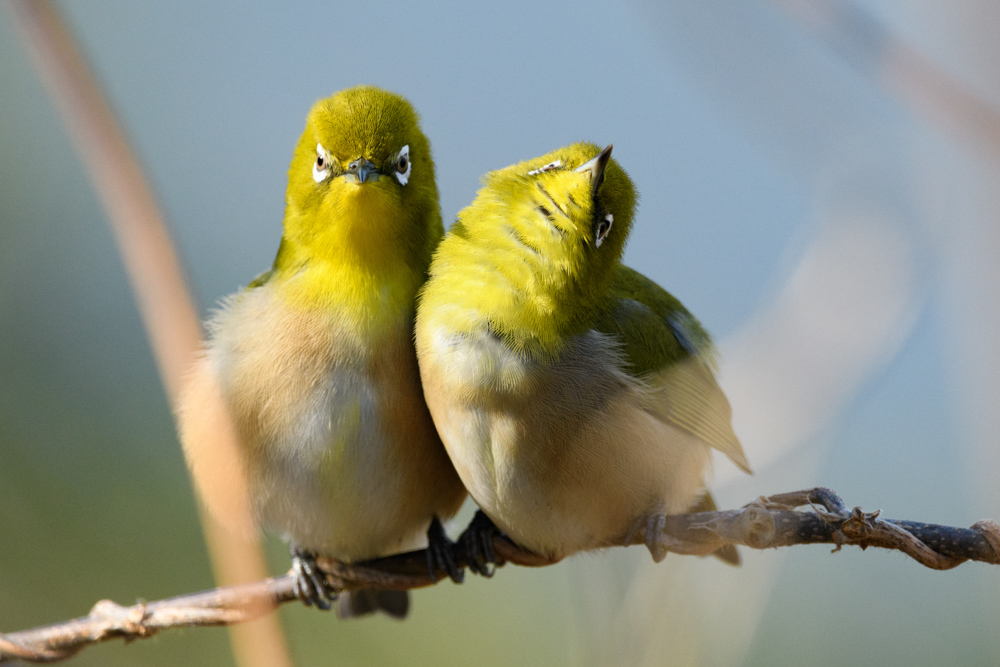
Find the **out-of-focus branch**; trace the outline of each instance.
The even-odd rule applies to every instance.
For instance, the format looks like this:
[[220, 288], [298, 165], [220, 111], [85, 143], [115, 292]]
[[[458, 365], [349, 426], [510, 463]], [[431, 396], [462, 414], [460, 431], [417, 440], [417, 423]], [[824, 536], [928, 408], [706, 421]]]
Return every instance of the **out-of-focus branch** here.
[[863, 9], [848, 0], [772, 0], [775, 4], [821, 39], [849, 62], [868, 75], [925, 119], [961, 139], [968, 145], [989, 151], [995, 159], [1000, 160], [1000, 109], [975, 93], [917, 50], [894, 35]]
[[[899, 550], [932, 569], [949, 569], [969, 560], [1000, 565], [1000, 526], [992, 521], [981, 521], [966, 529], [917, 522], [880, 519], [879, 512], [865, 513], [859, 507], [849, 511], [839, 497], [829, 489], [817, 488], [760, 498], [737, 510], [692, 513], [667, 517], [661, 538], [671, 551], [688, 554], [709, 554], [727, 543], [761, 549], [802, 544], [834, 543], [836, 552], [845, 545]], [[118, 638], [129, 640], [149, 637], [167, 628], [228, 625], [249, 621], [277, 605], [295, 600], [294, 578], [290, 575], [127, 607], [106, 600], [98, 602], [88, 616], [40, 628], [0, 635], [0, 662], [17, 659], [47, 663], [67, 658], [89, 645]], [[340, 591], [373, 588], [408, 590], [432, 585], [447, 577], [443, 569], [430, 576], [426, 549], [353, 564], [320, 559], [319, 563], [333, 588]], [[526, 566], [550, 566], [553, 562], [519, 547], [502, 535], [493, 535], [493, 545], [498, 561]], [[463, 541], [454, 547], [455, 563], [465, 568], [470, 560]], [[632, 543], [644, 543], [638, 536]]]
[[[141, 167], [100, 87], [54, 6], [49, 0], [9, 0], [5, 4], [48, 91], [63, 118], [73, 142], [107, 214], [171, 405], [175, 407], [186, 373], [200, 346], [200, 325], [183, 273], [165, 222]], [[267, 574], [258, 542], [227, 533], [203, 511], [202, 522], [217, 581], [222, 584], [259, 580]], [[240, 665], [291, 665], [277, 618], [269, 615], [255, 628], [238, 627], [232, 644]], [[233, 447], [220, 433], [217, 455], [226, 456]]]
[[109, 219], [168, 395], [174, 404], [183, 380], [183, 375], [199, 346], [200, 327], [170, 235], [143, 170], [102, 91], [57, 11], [48, 0], [11, 0], [7, 6], [52, 100], [57, 107]]

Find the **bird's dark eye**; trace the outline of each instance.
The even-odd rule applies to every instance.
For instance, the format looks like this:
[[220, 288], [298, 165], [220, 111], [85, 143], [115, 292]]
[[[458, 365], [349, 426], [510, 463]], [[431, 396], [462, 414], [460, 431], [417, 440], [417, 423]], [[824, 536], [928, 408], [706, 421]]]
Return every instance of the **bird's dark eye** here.
[[405, 145], [400, 150], [396, 159], [395, 172], [395, 177], [400, 184], [405, 186], [409, 179], [412, 167], [412, 163], [409, 158], [409, 146]]
[[613, 223], [613, 214], [609, 213], [604, 216], [604, 217], [598, 224], [595, 236], [595, 243], [596, 247], [600, 247], [610, 231]]
[[329, 176], [329, 165], [330, 161], [326, 150], [321, 144], [317, 144], [317, 157], [312, 170], [314, 180], [318, 183], [322, 182]]

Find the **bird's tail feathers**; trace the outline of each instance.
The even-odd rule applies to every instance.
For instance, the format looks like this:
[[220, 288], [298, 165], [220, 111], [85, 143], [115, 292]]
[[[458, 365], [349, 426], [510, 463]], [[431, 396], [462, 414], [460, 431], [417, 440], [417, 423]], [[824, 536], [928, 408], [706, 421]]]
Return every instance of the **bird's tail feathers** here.
[[362, 589], [339, 593], [336, 608], [338, 618], [353, 618], [368, 615], [379, 611], [393, 618], [402, 619], [406, 617], [409, 607], [409, 595], [407, 591], [368, 589]]

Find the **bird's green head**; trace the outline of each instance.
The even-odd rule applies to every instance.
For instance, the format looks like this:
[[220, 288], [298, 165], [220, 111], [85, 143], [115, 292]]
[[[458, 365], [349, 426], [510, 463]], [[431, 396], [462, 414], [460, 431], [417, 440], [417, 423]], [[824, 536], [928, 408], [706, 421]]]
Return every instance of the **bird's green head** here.
[[571, 272], [577, 280], [600, 283], [621, 258], [632, 223], [637, 197], [632, 181], [611, 155], [612, 146], [602, 147], [582, 142], [569, 145], [547, 154], [488, 174], [483, 192], [486, 206], [499, 203], [507, 208], [505, 219], [510, 232], [533, 254], [539, 254], [553, 269]]
[[[611, 278], [620, 261], [638, 198], [630, 178], [611, 156], [611, 145], [604, 149], [589, 143], [578, 143], [488, 174], [475, 201], [460, 213], [459, 220], [439, 250], [433, 274], [438, 284], [445, 282], [449, 267], [461, 267], [458, 278], [447, 286], [451, 294], [460, 295], [488, 319], [492, 329], [520, 348], [534, 347], [545, 352], [555, 351], [568, 334], [585, 329], [608, 296]], [[452, 323], [457, 329], [472, 327], [472, 321]]]
[[338, 93], [313, 105], [289, 168], [284, 241], [295, 248], [294, 255], [352, 261], [364, 265], [405, 261], [410, 267], [425, 271], [431, 253], [443, 234], [430, 143], [420, 128], [418, 115], [408, 101], [396, 94], [370, 86], [358, 86]]

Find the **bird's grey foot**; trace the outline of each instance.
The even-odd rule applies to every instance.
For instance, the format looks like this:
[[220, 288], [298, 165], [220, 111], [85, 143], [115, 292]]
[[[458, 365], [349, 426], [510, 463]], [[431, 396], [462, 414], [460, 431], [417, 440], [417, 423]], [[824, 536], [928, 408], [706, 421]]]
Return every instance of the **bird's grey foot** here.
[[654, 562], [659, 563], [664, 559], [669, 551], [663, 538], [666, 521], [666, 516], [663, 514], [655, 514], [648, 517], [646, 520], [645, 543], [651, 554]]
[[469, 568], [475, 573], [488, 578], [493, 576], [497, 565], [502, 564], [498, 561], [493, 546], [493, 536], [501, 533], [490, 518], [480, 510], [478, 510], [471, 523], [459, 538], [459, 542], [464, 544], [467, 552]]
[[[633, 539], [639, 531], [644, 531], [644, 542], [650, 552], [654, 562], [661, 562], [669, 552], [681, 554], [704, 556], [714, 553], [720, 558], [731, 563], [738, 564], [739, 558], [734, 546], [730, 553], [725, 550], [732, 545], [716, 550], [706, 543], [695, 541], [689, 541], [670, 535], [666, 530], [668, 523], [668, 516], [664, 514], [653, 514], [640, 519], [627, 538], [625, 544], [631, 544], [636, 543]], [[700, 526], [710, 529], [710, 525]]]
[[445, 571], [454, 583], [462, 583], [464, 579], [464, 570], [457, 566], [454, 554], [454, 543], [448, 537], [439, 518], [435, 516], [431, 522], [427, 534], [428, 539], [427, 558], [428, 569], [432, 580], [437, 581], [437, 572], [441, 570]]
[[292, 565], [292, 571], [295, 577], [294, 591], [297, 598], [307, 606], [315, 606], [322, 610], [330, 610], [332, 602], [337, 599], [337, 594], [329, 585], [324, 574], [318, 567], [316, 561], [316, 554], [299, 548], [293, 545], [291, 549]]

